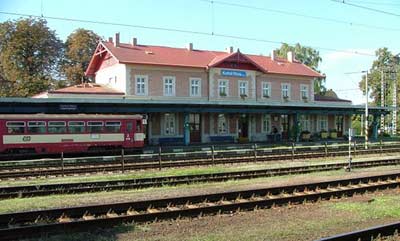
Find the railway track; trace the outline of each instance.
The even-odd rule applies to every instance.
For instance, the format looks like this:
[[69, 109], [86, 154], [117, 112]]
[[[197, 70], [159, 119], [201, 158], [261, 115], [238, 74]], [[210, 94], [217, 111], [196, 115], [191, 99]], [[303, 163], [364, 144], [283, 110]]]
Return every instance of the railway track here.
[[[131, 156], [117, 156], [97, 158], [95, 161], [91, 160], [71, 161], [62, 159], [49, 161], [45, 160], [38, 160], [21, 163], [20, 161], [12, 162], [0, 162], [0, 180], [8, 179], [42, 177], [45, 176], [49, 177], [92, 173], [117, 172], [121, 172], [145, 169], [156, 169], [176, 167], [242, 163], [255, 162], [262, 162], [280, 160], [288, 160], [314, 158], [342, 156], [348, 155], [348, 151], [346, 146], [340, 146], [336, 149], [321, 151], [308, 146], [307, 149], [300, 149], [295, 152], [289, 148], [282, 149], [275, 153], [272, 149], [263, 149], [226, 151], [215, 154], [211, 151], [207, 150], [193, 155], [185, 153], [164, 154], [162, 161], [160, 154], [157, 159], [154, 154], [148, 154]], [[361, 149], [357, 151], [357, 155], [361, 155], [379, 153], [391, 153], [400, 152], [400, 145], [388, 146], [370, 149]]]
[[63, 232], [79, 231], [102, 227], [110, 227], [125, 222], [139, 223], [165, 219], [173, 219], [183, 217], [195, 217], [206, 215], [237, 212], [243, 210], [252, 210], [260, 208], [269, 208], [277, 205], [298, 204], [320, 200], [328, 200], [335, 197], [350, 196], [356, 194], [391, 188], [400, 188], [400, 173], [392, 173], [384, 175], [353, 178], [278, 187], [198, 195], [140, 201], [84, 206], [75, 207], [11, 213], [0, 215], [0, 240], [8, 240], [37, 237], [43, 235], [50, 235]]
[[[263, 169], [244, 171], [226, 172], [207, 174], [168, 176], [109, 181], [52, 184], [19, 186], [9, 187], [0, 187], [0, 199], [29, 197], [50, 195], [55, 194], [66, 194], [92, 192], [105, 191], [120, 190], [137, 189], [169, 185], [171, 186], [185, 184], [211, 182], [219, 182], [231, 180], [237, 180], [276, 176], [317, 172], [336, 170], [344, 169], [349, 163], [341, 162], [337, 163], [300, 166], [293, 167], [273, 168]], [[400, 158], [369, 161], [352, 162], [352, 168], [365, 168], [381, 166], [396, 165], [400, 165]]]
[[361, 241], [370, 241], [375, 239], [379, 237], [384, 237], [391, 236], [398, 232], [400, 229], [400, 222], [397, 222], [388, 224], [384, 225], [381, 225], [361, 230], [342, 234], [337, 235], [320, 239], [317, 241], [352, 241], [356, 240]]

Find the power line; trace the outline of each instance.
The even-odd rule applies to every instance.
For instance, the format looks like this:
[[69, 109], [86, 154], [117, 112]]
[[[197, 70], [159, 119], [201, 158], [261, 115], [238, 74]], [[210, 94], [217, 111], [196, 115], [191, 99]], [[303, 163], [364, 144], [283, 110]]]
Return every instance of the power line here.
[[378, 5], [385, 6], [383, 5], [390, 6], [400, 6], [400, 3], [389, 2], [385, 2], [377, 1], [379, 2], [369, 1], [360, 1], [352, 0], [347, 2], [358, 3], [370, 5]]
[[346, 25], [349, 26], [356, 26], [366, 28], [382, 30], [387, 31], [400, 31], [400, 28], [390, 28], [385, 26], [371, 25], [361, 23], [345, 21], [336, 19], [334, 18], [330, 18], [319, 16], [314, 16], [310, 15], [302, 14], [295, 12], [286, 11], [275, 9], [259, 7], [258, 6], [241, 4], [221, 1], [216, 0], [200, 0], [198, 1], [206, 2], [212, 4], [216, 4], [235, 7], [255, 10], [274, 13], [284, 15], [293, 16], [311, 19], [316, 20], [320, 20], [333, 23]]
[[355, 7], [362, 9], [367, 10], [384, 14], [393, 16], [400, 17], [400, 15], [395, 13], [385, 11], [378, 9], [373, 8], [360, 5], [348, 2], [347, 2], [344, 0], [330, 0], [337, 3], [340, 3]]
[[[31, 17], [49, 19], [54, 20], [74, 22], [96, 24], [107, 25], [123, 27], [137, 28], [144, 29], [162, 31], [182, 33], [189, 34], [201, 35], [206, 36], [214, 36], [218, 37], [234, 39], [252, 41], [273, 44], [282, 44], [286, 42], [280, 41], [272, 40], [256, 38], [225, 34], [213, 32], [206, 32], [174, 28], [170, 28], [150, 26], [141, 25], [125, 24], [113, 22], [98, 21], [94, 20], [89, 20], [70, 18], [59, 17], [49, 16], [42, 16], [23, 13], [19, 13], [0, 11], [0, 15], [1, 14], [24, 17]], [[339, 52], [352, 54], [357, 55], [370, 56], [374, 56], [376, 55], [356, 51], [344, 50], [318, 46], [304, 46], [306, 47], [333, 52]]]

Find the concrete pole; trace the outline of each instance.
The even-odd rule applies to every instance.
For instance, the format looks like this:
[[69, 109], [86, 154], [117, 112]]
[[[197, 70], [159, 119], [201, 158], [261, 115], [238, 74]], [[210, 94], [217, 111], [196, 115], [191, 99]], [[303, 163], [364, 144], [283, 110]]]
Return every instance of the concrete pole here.
[[368, 149], [368, 71], [366, 71], [366, 75], [365, 88], [366, 96], [365, 113], [365, 149]]
[[[384, 77], [384, 73], [382, 69], [381, 74], [381, 107], [384, 107], [385, 105], [385, 90]], [[381, 114], [381, 118], [380, 129], [381, 134], [383, 134], [385, 127], [384, 129], [385, 119], [385, 115], [383, 114]]]
[[397, 135], [397, 75], [394, 80], [393, 93], [393, 106], [392, 121], [392, 135]]

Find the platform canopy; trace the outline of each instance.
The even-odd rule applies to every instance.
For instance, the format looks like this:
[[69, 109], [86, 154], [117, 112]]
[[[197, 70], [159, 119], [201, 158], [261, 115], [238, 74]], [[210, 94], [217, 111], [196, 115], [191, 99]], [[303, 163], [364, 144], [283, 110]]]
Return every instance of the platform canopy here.
[[[41, 99], [25, 98], [0, 98], [0, 114], [25, 114], [44, 113], [51, 114], [86, 113], [109, 114], [158, 113], [173, 112], [198, 113], [265, 113], [290, 114], [363, 114], [365, 110], [365, 105], [346, 105], [340, 104], [315, 102], [311, 103], [304, 103], [292, 102], [284, 103], [278, 102], [270, 103], [264, 102], [218, 101], [202, 100], [204, 101], [173, 100], [148, 100], [116, 98], [105, 99], [85, 98], [45, 98]], [[371, 115], [386, 114], [390, 112], [390, 108], [376, 107], [369, 107], [369, 111]]]

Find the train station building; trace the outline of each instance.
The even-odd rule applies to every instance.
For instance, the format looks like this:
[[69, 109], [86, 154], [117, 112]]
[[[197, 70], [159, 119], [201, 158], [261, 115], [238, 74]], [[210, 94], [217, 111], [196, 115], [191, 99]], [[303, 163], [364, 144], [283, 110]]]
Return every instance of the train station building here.
[[[85, 84], [49, 92], [35, 97], [46, 98], [36, 102], [56, 103], [56, 98], [66, 105], [76, 106], [63, 111], [107, 112], [118, 113], [141, 113], [147, 115], [147, 144], [184, 144], [218, 142], [273, 142], [289, 140], [298, 140], [306, 137], [325, 138], [330, 135], [334, 138], [346, 135], [351, 125], [351, 117], [355, 114], [362, 114], [364, 106], [352, 105], [351, 101], [341, 99], [334, 95], [321, 96], [314, 93], [314, 81], [324, 76], [296, 60], [296, 56], [289, 51], [286, 58], [278, 58], [273, 52], [267, 56], [246, 54], [230, 47], [223, 51], [213, 51], [196, 49], [192, 42], [184, 48], [178, 48], [140, 44], [135, 37], [130, 43], [120, 43], [118, 34], [112, 39], [99, 43], [85, 74], [93, 79], [94, 84]], [[370, 112], [374, 119], [372, 126], [375, 137], [378, 126], [378, 116], [386, 110], [370, 107]], [[98, 108], [92, 106], [97, 104]]]

